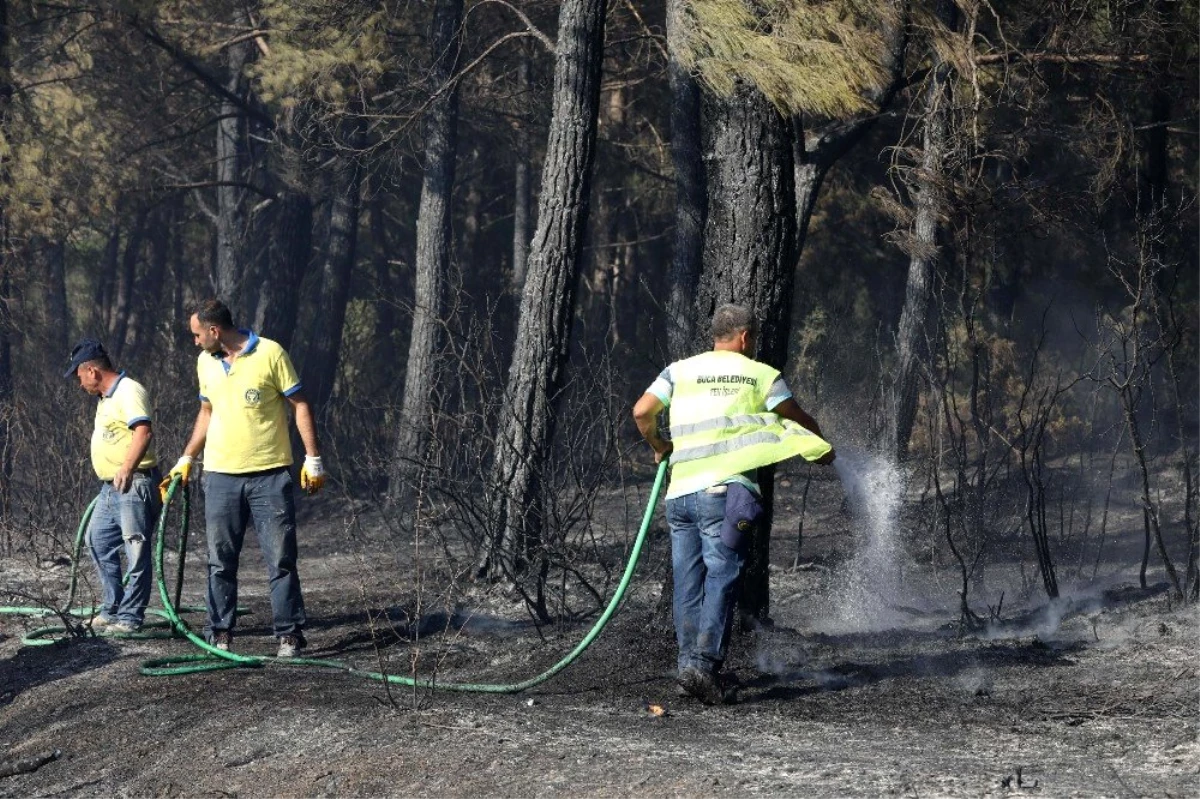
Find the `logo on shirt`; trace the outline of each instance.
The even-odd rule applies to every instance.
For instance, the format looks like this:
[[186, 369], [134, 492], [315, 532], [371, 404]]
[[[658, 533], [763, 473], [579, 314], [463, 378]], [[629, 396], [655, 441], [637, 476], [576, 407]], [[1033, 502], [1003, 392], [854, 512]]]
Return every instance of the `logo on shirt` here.
[[245, 402], [249, 405], [258, 405], [261, 399], [261, 395], [258, 389], [251, 388], [246, 390], [244, 396]]
[[107, 443], [111, 443], [117, 439], [117, 434], [114, 430], [106, 428], [102, 433], [102, 439]]
[[697, 385], [709, 385], [709, 395], [715, 397], [731, 397], [737, 395], [743, 390], [732, 386], [756, 386], [756, 379], [750, 376], [737, 374], [726, 374], [724, 375], [699, 375], [696, 379]]

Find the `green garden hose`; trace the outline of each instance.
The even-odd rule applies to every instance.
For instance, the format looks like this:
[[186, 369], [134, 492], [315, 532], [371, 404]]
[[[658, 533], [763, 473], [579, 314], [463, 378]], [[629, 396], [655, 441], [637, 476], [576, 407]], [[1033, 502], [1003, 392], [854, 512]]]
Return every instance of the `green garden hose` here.
[[87, 506], [81, 518], [77, 531], [71, 560], [72, 564], [68, 592], [64, 610], [61, 614], [56, 610], [43, 607], [21, 606], [0, 606], [0, 614], [7, 615], [40, 616], [71, 615], [81, 616], [86, 615], [91, 615], [94, 609], [71, 609], [77, 587], [77, 567], [84, 537], [98, 500], [97, 496]]
[[[67, 616], [89, 620], [100, 609], [93, 606], [73, 607], [78, 584], [78, 572], [84, 539], [99, 498], [95, 497], [86, 507], [78, 526], [71, 558], [71, 569], [67, 597], [61, 611], [52, 608], [29, 606], [0, 606], [0, 615], [16, 615], [36, 617]], [[22, 644], [34, 646], [51, 645], [62, 639], [64, 633], [70, 632], [66, 626], [52, 625], [30, 630], [22, 639]], [[142, 639], [172, 637], [170, 621], [153, 621], [143, 624], [143, 628], [163, 628], [131, 633], [107, 633], [105, 637], [132, 639]], [[183, 560], [186, 553], [187, 528], [185, 523], [181, 531], [179, 555], [176, 578], [177, 586], [181, 589], [183, 578]], [[180, 607], [178, 590], [175, 606], [184, 612], [200, 612], [205, 608], [193, 606]], [[150, 608], [146, 613], [167, 618], [162, 611]], [[185, 493], [184, 502], [184, 518], [187, 518], [187, 498]], [[160, 541], [164, 526], [160, 517], [159, 533]], [[128, 583], [127, 573], [123, 582]], [[238, 613], [244, 613], [245, 609], [239, 609]]]
[[[178, 483], [178, 477], [171, 482], [160, 520], [156, 548], [158, 585], [166, 616], [178, 632], [207, 653], [202, 655], [188, 655], [154, 659], [143, 663], [140, 673], [151, 676], [177, 675], [214, 670], [245, 667], [260, 667], [270, 662], [329, 668], [368, 678], [407, 686], [451, 691], [507, 694], [518, 693], [545, 682], [563, 670], [579, 657], [599, 635], [616, 611], [624, 596], [634, 572], [653, 517], [667, 468], [665, 461], [658, 468], [641, 524], [622, 578], [603, 613], [577, 646], [566, 656], [541, 674], [520, 682], [507, 684], [469, 683], [450, 683], [361, 670], [337, 660], [298, 658], [281, 659], [240, 655], [214, 647], [193, 632], [179, 616], [168, 595], [162, 569], [163, 547], [162, 529]], [[181, 528], [186, 539], [187, 514], [185, 509]]]

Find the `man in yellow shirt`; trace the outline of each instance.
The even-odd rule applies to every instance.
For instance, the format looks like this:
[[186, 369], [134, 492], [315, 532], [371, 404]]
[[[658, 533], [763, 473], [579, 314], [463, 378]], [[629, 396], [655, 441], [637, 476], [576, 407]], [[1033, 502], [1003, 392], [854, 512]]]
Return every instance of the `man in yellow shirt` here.
[[[157, 463], [152, 446], [152, 414], [148, 394], [142, 385], [115, 370], [100, 341], [86, 338], [73, 349], [65, 377], [76, 376], [83, 390], [99, 398], [90, 448], [93, 468], [102, 485], [85, 536], [101, 581], [102, 601], [91, 627], [125, 635], [141, 629], [151, 591], [152, 572], [150, 539], [160, 511], [159, 498], [154, 489], [158, 478]], [[122, 550], [128, 566], [127, 581], [122, 571]]]
[[322, 488], [324, 478], [312, 410], [302, 393], [300, 381], [286, 351], [275, 342], [234, 326], [230, 309], [215, 299], [198, 304], [189, 320], [195, 343], [201, 350], [197, 365], [200, 407], [189, 443], [162, 488], [177, 474], [186, 485], [195, 459], [204, 450], [204, 490], [209, 569], [206, 636], [215, 647], [229, 650], [236, 618], [239, 557], [248, 523], [253, 522], [267, 567], [273, 616], [273, 632], [279, 642], [278, 657], [292, 657], [308, 645], [303, 634], [306, 618], [297, 567], [297, 545], [287, 406], [291, 406], [307, 454], [300, 475], [301, 488], [311, 494]]
[[[814, 419], [798, 405], [778, 370], [748, 357], [754, 354], [757, 321], [748, 308], [731, 304], [718, 307], [712, 320], [713, 350], [668, 365], [636, 403], [632, 412], [639, 430], [654, 451], [656, 464], [669, 458], [672, 472], [666, 495], [666, 508], [672, 543], [673, 613], [678, 645], [678, 682], [682, 690], [706, 703], [717, 704], [728, 700], [721, 673], [726, 656], [746, 548], [763, 514], [756, 469], [797, 455], [821, 464], [831, 463], [836, 455]], [[658, 415], [669, 407], [671, 441], [658, 433]]]

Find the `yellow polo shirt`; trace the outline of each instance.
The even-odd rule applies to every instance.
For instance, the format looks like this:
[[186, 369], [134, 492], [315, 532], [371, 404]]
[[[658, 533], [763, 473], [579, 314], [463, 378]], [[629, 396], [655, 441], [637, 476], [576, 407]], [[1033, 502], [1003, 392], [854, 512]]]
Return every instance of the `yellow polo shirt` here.
[[[132, 430], [138, 423], [152, 423], [152, 413], [148, 393], [142, 385], [121, 373], [117, 380], [107, 393], [99, 398], [91, 444], [91, 457], [94, 470], [99, 479], [110, 482], [125, 460], [132, 442]], [[149, 469], [157, 465], [152, 442], [138, 465], [137, 469]]]
[[288, 432], [287, 398], [301, 389], [300, 381], [287, 353], [277, 342], [257, 336], [253, 331], [242, 330], [250, 337], [245, 348], [232, 364], [206, 351], [199, 355], [197, 368], [201, 400], [211, 403], [212, 409], [204, 451], [204, 467], [210, 471], [228, 474], [240, 474], [288, 466], [293, 462]]

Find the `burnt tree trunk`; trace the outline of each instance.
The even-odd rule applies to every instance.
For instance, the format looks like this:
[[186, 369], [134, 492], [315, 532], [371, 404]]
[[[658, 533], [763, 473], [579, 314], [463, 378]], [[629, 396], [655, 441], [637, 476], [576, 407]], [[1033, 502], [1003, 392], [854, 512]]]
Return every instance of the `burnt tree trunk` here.
[[[319, 413], [332, 395], [337, 370], [351, 277], [356, 255], [357, 233], [360, 204], [361, 168], [355, 153], [341, 151], [333, 157], [328, 240], [322, 271], [321, 288], [318, 296], [315, 322], [304, 363], [302, 380], [306, 395]], [[356, 151], [361, 132], [357, 127], [351, 135], [352, 149]]]
[[[374, 298], [375, 312], [373, 342], [374, 357], [390, 360], [389, 354], [392, 350], [392, 339], [398, 324], [398, 297], [402, 296], [393, 268], [393, 262], [398, 260], [393, 253], [385, 214], [388, 197], [380, 175], [374, 172], [368, 179], [370, 201], [368, 215], [368, 224], [371, 246], [371, 260], [374, 271], [375, 294]], [[390, 382], [391, 374], [399, 374], [395, 370], [405, 364], [390, 364], [387, 372], [381, 374], [382, 378]]]
[[98, 266], [94, 293], [92, 310], [94, 317], [91, 324], [92, 328], [97, 331], [108, 328], [110, 321], [109, 309], [114, 305], [113, 293], [118, 271], [121, 251], [120, 220], [123, 214], [124, 204], [122, 200], [118, 199], [111, 223], [104, 251]]
[[[0, 208], [0, 520], [9, 515], [11, 498], [12, 456], [10, 449], [10, 433], [12, 429], [14, 380], [12, 354], [14, 329], [10, 307], [13, 300], [8, 252], [8, 231], [2, 208]], [[0, 15], [5, 14], [5, 9], [0, 9]], [[0, 36], [6, 31], [0, 29]], [[1, 15], [0, 24], [4, 21]]]
[[151, 211], [148, 235], [148, 261], [144, 274], [133, 283], [131, 310], [128, 316], [123, 360], [128, 361], [135, 357], [146, 338], [148, 329], [159, 316], [158, 310], [170, 258], [170, 239], [177, 212], [178, 200], [170, 200]]
[[65, 248], [61, 241], [47, 242], [40, 248], [46, 271], [45, 288], [45, 311], [46, 345], [56, 358], [62, 353], [70, 352], [70, 310], [67, 302], [66, 285]]
[[[528, 262], [532, 218], [531, 209], [532, 194], [530, 174], [531, 145], [528, 119], [521, 119], [516, 124], [516, 147], [514, 173], [512, 262], [510, 289], [513, 296], [519, 296], [525, 281]], [[519, 94], [527, 103], [531, 96], [530, 85], [531, 58], [527, 52], [522, 51], [517, 73]]]
[[707, 202], [701, 135], [701, 92], [698, 81], [676, 58], [683, 34], [681, 16], [684, 12], [684, 0], [669, 0], [667, 8], [668, 72], [672, 101], [670, 142], [675, 184], [674, 234], [666, 312], [669, 358], [674, 361], [687, 357], [703, 344], [704, 335], [697, 335], [698, 320], [693, 311], [702, 263]]
[[[12, 336], [13, 330], [10, 307], [11, 303], [10, 253], [7, 209], [0, 198], [0, 518], [7, 518], [9, 510], [12, 464], [9, 443], [13, 394]], [[8, 130], [14, 89], [12, 81], [7, 0], [0, 0], [0, 132]], [[9, 171], [6, 163], [8, 156], [0, 152], [0, 181], [8, 182]]]
[[312, 243], [313, 207], [308, 195], [290, 188], [282, 188], [264, 212], [263, 225], [265, 240], [260, 256], [262, 274], [267, 277], [259, 288], [254, 323], [256, 330], [276, 341], [287, 350], [291, 348], [297, 320], [300, 288], [309, 264]]
[[[796, 213], [791, 126], [756, 88], [741, 82], [728, 99], [705, 93], [703, 104], [706, 158], [708, 165], [708, 216], [704, 233], [703, 270], [696, 307], [695, 319], [709, 319], [718, 305], [733, 302], [751, 307], [761, 325], [757, 358], [782, 371], [786, 365], [795, 269]], [[765, 619], [769, 610], [768, 569], [774, 468], [759, 469], [766, 519], [754, 536], [743, 572], [742, 613]]]
[[540, 476], [554, 434], [556, 401], [567, 356], [579, 273], [595, 151], [605, 20], [604, 0], [565, 0], [560, 10], [553, 97], [553, 109], [539, 199], [537, 228], [531, 244], [527, 277], [523, 289], [516, 340], [502, 404], [490, 482], [492, 534], [484, 546], [477, 572], [482, 576], [510, 573], [526, 544], [541, 537]]
[[191, 343], [187, 312], [185, 305], [185, 288], [188, 279], [189, 269], [185, 254], [185, 234], [183, 228], [186, 215], [181, 202], [177, 209], [168, 244], [168, 261], [171, 274], [171, 291], [170, 302], [171, 314], [168, 341], [172, 354], [177, 355]]
[[141, 209], [137, 213], [118, 267], [108, 329], [108, 348], [115, 362], [120, 362], [124, 353], [129, 325], [129, 318], [133, 310], [135, 286], [137, 278], [137, 266], [145, 234], [149, 210]]
[[462, 0], [439, 0], [434, 10], [431, 37], [434, 61], [429, 77], [431, 92], [440, 92], [428, 110], [425, 122], [425, 168], [417, 222], [414, 305], [402, 405], [393, 459], [394, 469], [389, 482], [389, 500], [394, 503], [401, 501], [425, 457], [434, 404], [437, 359], [451, 256], [451, 210], [457, 150], [458, 102], [457, 81], [450, 85], [457, 69], [461, 44]]
[[[934, 67], [926, 88], [923, 115], [923, 145], [920, 164], [910, 185], [915, 207], [905, 298], [897, 330], [897, 367], [893, 392], [890, 427], [892, 451], [899, 460], [906, 457], [916, 414], [920, 364], [925, 356], [924, 345], [931, 303], [933, 274], [938, 258], [938, 226], [946, 203], [943, 164], [946, 154], [951, 97], [951, 66], [934, 51]], [[938, 0], [937, 9], [938, 20], [952, 31], [955, 27], [957, 12], [952, 0]]]
[[[248, 120], [244, 110], [245, 104], [223, 97], [216, 129], [216, 239], [214, 259], [210, 282], [214, 295], [230, 306], [236, 320], [244, 319], [252, 311], [245, 297], [249, 223], [247, 190], [243, 187], [248, 181], [250, 155], [248, 139]], [[224, 88], [234, 97], [245, 98], [248, 92], [243, 72], [252, 54], [253, 42], [245, 41], [225, 48], [225, 69]]]

